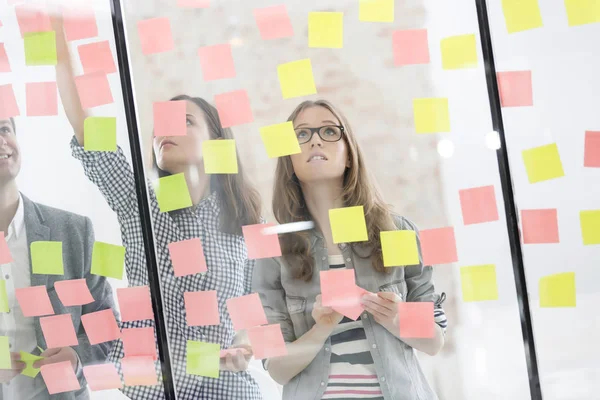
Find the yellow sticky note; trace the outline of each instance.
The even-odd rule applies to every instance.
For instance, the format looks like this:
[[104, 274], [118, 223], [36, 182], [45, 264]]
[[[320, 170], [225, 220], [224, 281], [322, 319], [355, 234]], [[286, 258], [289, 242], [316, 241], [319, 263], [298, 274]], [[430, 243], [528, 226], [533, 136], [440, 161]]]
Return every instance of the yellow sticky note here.
[[343, 48], [343, 12], [309, 12], [309, 19], [308, 27], [309, 45], [310, 48]]
[[260, 129], [260, 134], [269, 158], [275, 158], [288, 155], [300, 153], [301, 151], [296, 134], [294, 130], [293, 122], [289, 121], [288, 122], [267, 126]]
[[96, 275], [123, 280], [123, 272], [126, 252], [125, 247], [101, 242], [95, 242], [93, 247], [91, 273]]
[[35, 378], [40, 371], [40, 368], [34, 368], [33, 365], [34, 362], [42, 359], [45, 357], [36, 356], [32, 354], [25, 352], [21, 351], [20, 354], [21, 359], [26, 365], [25, 369], [20, 373], [31, 378]]
[[220, 348], [220, 344], [207, 343], [189, 340], [187, 342], [186, 373], [188, 374], [214, 378], [219, 378]]
[[62, 247], [62, 242], [48, 241], [31, 242], [30, 250], [32, 267], [33, 274], [60, 275], [64, 275], [64, 271]]
[[465, 34], [467, 35], [452, 36], [441, 40], [441, 49], [443, 69], [450, 70], [456, 69], [473, 68], [477, 67], [478, 62], [477, 55], [477, 51], [476, 36], [473, 34]]
[[309, 58], [278, 65], [278, 74], [282, 95], [284, 99], [288, 99], [298, 97], [316, 94], [317, 90], [315, 85], [311, 61]]
[[600, 1], [596, 0], [564, 0], [567, 13], [569, 26], [575, 26], [593, 23], [600, 23]]
[[580, 218], [581, 228], [583, 240], [584, 245], [596, 245], [600, 244], [600, 210], [586, 210], [580, 212]]
[[498, 300], [498, 292], [495, 265], [481, 265], [479, 266], [475, 266], [461, 267], [460, 272], [462, 289], [463, 301], [470, 302], [492, 300]]
[[113, 152], [117, 150], [116, 127], [116, 118], [112, 117], [87, 117], [84, 122], [84, 149], [87, 151], [102, 151]]
[[502, 0], [502, 6], [508, 33], [513, 33], [538, 28], [543, 26], [542, 18], [538, 2], [538, 0]]
[[6, 289], [6, 281], [4, 280], [0, 280], [0, 313], [7, 313], [11, 310], [9, 308], [8, 297]]
[[332, 233], [334, 243], [348, 243], [366, 241], [368, 240], [368, 236], [363, 206], [357, 206], [353, 207], [349, 207], [333, 209], [329, 210], [329, 217]]
[[422, 133], [450, 132], [450, 121], [448, 99], [446, 98], [422, 98], [413, 100], [414, 116], [416, 132], [421, 134]]
[[180, 173], [160, 178], [154, 183], [154, 187], [159, 207], [161, 212], [168, 212], [190, 207], [192, 206], [192, 202], [184, 173]]
[[386, 231], [380, 232], [384, 266], [387, 267], [414, 265], [420, 264], [419, 252], [418, 250], [416, 232], [411, 230], [399, 230], [397, 231]]
[[9, 338], [5, 336], [0, 336], [0, 370], [5, 369], [12, 369], [11, 357], [10, 352]]
[[530, 184], [557, 178], [564, 176], [564, 173], [557, 146], [556, 144], [550, 144], [522, 151], [522, 155]]
[[576, 293], [575, 272], [569, 272], [545, 276], [540, 279], [539, 284], [540, 307], [576, 307]]
[[394, 0], [359, 0], [359, 20], [366, 22], [394, 22]]
[[24, 33], [24, 38], [25, 59], [27, 67], [28, 66], [57, 65], [56, 40], [54, 31], [50, 31], [46, 32], [42, 32]]
[[205, 172], [207, 174], [237, 174], [238, 172], [237, 153], [234, 139], [229, 139], [225, 140], [207, 140], [202, 143], [202, 149]]

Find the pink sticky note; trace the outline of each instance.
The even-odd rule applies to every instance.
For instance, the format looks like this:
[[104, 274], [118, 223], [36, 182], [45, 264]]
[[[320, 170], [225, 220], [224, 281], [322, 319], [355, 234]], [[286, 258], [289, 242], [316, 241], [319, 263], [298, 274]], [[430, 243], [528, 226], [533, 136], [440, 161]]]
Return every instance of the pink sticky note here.
[[254, 9], [253, 11], [256, 22], [263, 40], [269, 40], [293, 36], [294, 34], [293, 27], [287, 11], [286, 6], [283, 4], [264, 8]]
[[250, 104], [249, 98], [246, 90], [238, 90], [231, 92], [215, 95], [215, 103], [220, 119], [223, 128], [254, 122], [254, 119]]
[[5, 85], [0, 85], [0, 119], [8, 119], [11, 117], [19, 116], [20, 114], [13, 89], [12, 84], [7, 84]]
[[15, 7], [15, 12], [22, 37], [27, 33], [34, 32], [45, 32], [53, 30], [51, 24], [48, 14], [40, 9], [36, 9], [28, 5], [19, 5]]
[[527, 244], [555, 243], [559, 243], [559, 236], [557, 214], [557, 209], [531, 209], [529, 210], [521, 210], [523, 242]]
[[12, 256], [9, 249], [6, 241], [4, 232], [0, 232], [0, 264], [7, 264], [12, 262], [13, 260]]
[[116, 340], [120, 337], [120, 330], [112, 310], [110, 309], [100, 311], [86, 314], [81, 316], [81, 321], [91, 345], [108, 342]]
[[157, 375], [153, 358], [149, 356], [134, 356], [132, 357], [125, 357], [121, 359], [121, 363], [125, 384], [127, 386], [152, 386], [158, 384]]
[[226, 349], [220, 350], [220, 358], [224, 358], [228, 355], [230, 354], [230, 355], [234, 356], [239, 352], [240, 352], [244, 355], [246, 355], [250, 354], [246, 349], [242, 348], [232, 348], [230, 349]]
[[83, 372], [89, 386], [92, 391], [98, 391], [114, 389], [121, 389], [123, 386], [116, 368], [113, 364], [100, 364], [96, 365], [83, 366]]
[[400, 337], [405, 338], [433, 338], [435, 333], [434, 310], [433, 302], [397, 302], [398, 312]]
[[94, 300], [87, 285], [86, 279], [74, 279], [55, 282], [54, 286], [58, 296], [62, 303], [65, 307], [85, 305], [94, 302]]
[[188, 326], [197, 326], [220, 325], [220, 318], [219, 314], [217, 292], [213, 290], [213, 291], [184, 292], [184, 298], [186, 313], [186, 318]]
[[460, 190], [459, 193], [464, 224], [467, 225], [495, 221], [499, 220], [499, 218], [496, 201], [494, 186], [490, 185], [491, 186], [486, 186]]
[[248, 259], [257, 259], [275, 257], [279, 257], [282, 255], [278, 234], [264, 234], [263, 229], [274, 226], [276, 224], [268, 223], [266, 224], [259, 224], [243, 226], [242, 228], [244, 237], [248, 252]]
[[416, 64], [426, 64], [430, 63], [430, 56], [429, 51], [427, 29], [417, 29], [415, 30], [404, 30], [394, 31], [392, 36], [394, 59], [394, 65], [398, 66]]
[[247, 334], [252, 347], [255, 359], [263, 359], [275, 357], [284, 356], [288, 354], [286, 345], [279, 324], [272, 324], [274, 325], [259, 326], [248, 329]]
[[248, 295], [229, 299], [225, 302], [232, 321], [234, 329], [236, 331], [269, 323], [268, 322], [258, 293], [253, 293]]
[[113, 98], [108, 80], [107, 75], [103, 73], [92, 73], [75, 77], [75, 81], [82, 107], [85, 109], [113, 103]]
[[354, 270], [340, 269], [338, 270], [320, 271], [322, 303], [323, 306], [332, 308], [337, 312], [352, 320], [356, 320], [364, 310], [361, 301], [362, 296], [369, 292], [355, 285]]
[[0, 43], [0, 73], [11, 72], [10, 62], [9, 61], [5, 48], [4, 43]]
[[74, 391], [78, 390], [81, 388], [76, 376], [75, 372], [70, 361], [61, 362], [43, 365], [40, 369], [40, 371], [47, 388], [50, 395]]
[[144, 327], [142, 328], [135, 328], [123, 329], [121, 338], [123, 343], [125, 357], [140, 356], [150, 356], [153, 360], [157, 359], [156, 343], [154, 331], [154, 327]]
[[591, 167], [600, 168], [600, 131], [586, 131], [585, 136], [584, 164], [585, 167]]
[[185, 136], [187, 133], [186, 101], [184, 100], [177, 101], [155, 102], [153, 104], [154, 136]]
[[117, 71], [112, 52], [111, 51], [109, 41], [103, 41], [99, 42], [91, 43], [78, 46], [78, 51], [85, 75], [96, 72], [107, 74], [115, 73]]
[[34, 82], [32, 83], [26, 83], [26, 116], [54, 116], [58, 115], [58, 97], [57, 82]]
[[210, 5], [210, 0], [177, 0], [177, 6], [181, 8], [208, 8]]
[[234, 78], [236, 74], [231, 45], [227, 43], [228, 44], [223, 44], [201, 47], [198, 51], [203, 77], [205, 81], [210, 81], [230, 78]]
[[92, 2], [78, 2], [76, 6], [63, 7], [63, 20], [65, 36], [67, 41], [73, 41], [83, 39], [92, 38], [98, 36], [98, 28]]
[[207, 267], [200, 238], [192, 239], [178, 242], [170, 243], [168, 247], [172, 262], [175, 276], [179, 277], [189, 275], [207, 272]]
[[54, 311], [47, 292], [47, 288], [44, 286], [33, 286], [35, 287], [30, 287], [15, 289], [15, 295], [19, 303], [22, 312], [25, 317], [37, 317], [47, 315], [53, 315]]
[[498, 72], [497, 76], [502, 108], [503, 107], [514, 107], [533, 106], [532, 81], [531, 71], [508, 71], [506, 72]]
[[148, 286], [140, 286], [138, 287], [133, 287], [117, 289], [117, 296], [120, 307], [122, 321], [127, 322], [141, 320], [154, 319], [149, 289]]
[[60, 315], [39, 318], [39, 322], [46, 342], [46, 346], [48, 349], [55, 348], [77, 346], [78, 344], [78, 340], [75, 331], [72, 319], [71, 314], [62, 314]]
[[163, 17], [144, 20], [138, 22], [138, 30], [143, 54], [147, 55], [152, 54], [170, 51], [174, 48], [174, 45], [169, 18]]
[[446, 228], [429, 229], [420, 231], [420, 238], [423, 258], [423, 262], [425, 265], [429, 265], [453, 263], [458, 261], [457, 249], [455, 235], [453, 227], [444, 227]]

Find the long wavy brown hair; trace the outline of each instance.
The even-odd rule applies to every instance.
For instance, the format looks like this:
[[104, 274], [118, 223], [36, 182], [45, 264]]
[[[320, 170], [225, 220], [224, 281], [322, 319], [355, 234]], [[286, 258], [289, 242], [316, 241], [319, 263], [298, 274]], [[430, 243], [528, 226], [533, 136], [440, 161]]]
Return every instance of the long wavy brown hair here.
[[[217, 192], [220, 203], [220, 228], [224, 233], [242, 235], [242, 226], [261, 223], [261, 201], [257, 190], [246, 180], [240, 160], [238, 156], [238, 174], [216, 174], [210, 176], [210, 192]], [[222, 128], [217, 109], [205, 100], [201, 98], [184, 95], [180, 95], [171, 99], [171, 101], [185, 100], [193, 102], [203, 111], [208, 128], [210, 139], [234, 139], [231, 128]], [[154, 169], [158, 172], [158, 177], [164, 177], [172, 174], [159, 168], [153, 151], [152, 156]]]
[[[350, 164], [343, 175], [343, 190], [342, 195], [345, 207], [364, 206], [365, 217], [369, 241], [351, 244], [356, 256], [372, 259], [372, 266], [376, 271], [385, 272], [381, 248], [380, 231], [394, 230], [394, 222], [389, 207], [383, 200], [372, 178], [367, 171], [362, 153], [350, 126], [344, 115], [334, 106], [325, 99], [315, 101], [306, 101], [297, 106], [287, 120], [292, 122], [303, 110], [313, 107], [323, 107], [330, 111], [344, 128], [344, 136], [348, 149]], [[309, 221], [313, 219], [306, 205], [303, 193], [298, 179], [294, 172], [290, 156], [285, 156], [278, 159], [275, 177], [273, 201], [273, 208], [274, 216], [280, 224], [303, 221]], [[312, 278], [315, 265], [308, 232], [295, 232], [280, 236], [283, 258], [292, 269], [293, 277], [309, 282]]]

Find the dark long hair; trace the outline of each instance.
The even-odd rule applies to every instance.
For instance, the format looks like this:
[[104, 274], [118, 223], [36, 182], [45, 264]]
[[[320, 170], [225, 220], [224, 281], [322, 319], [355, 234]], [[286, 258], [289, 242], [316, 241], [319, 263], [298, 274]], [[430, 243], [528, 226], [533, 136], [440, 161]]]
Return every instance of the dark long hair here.
[[[220, 203], [220, 224], [222, 232], [242, 235], [242, 226], [260, 223], [261, 208], [260, 197], [257, 191], [245, 178], [241, 162], [238, 156], [238, 174], [218, 174], [210, 176], [210, 192], [217, 192]], [[193, 102], [203, 111], [208, 129], [210, 139], [233, 139], [233, 134], [230, 128], [222, 128], [217, 109], [202, 98], [179, 95], [169, 101], [176, 101], [183, 100]], [[160, 170], [153, 151], [152, 156], [152, 163], [160, 178], [171, 175], [168, 171]]]

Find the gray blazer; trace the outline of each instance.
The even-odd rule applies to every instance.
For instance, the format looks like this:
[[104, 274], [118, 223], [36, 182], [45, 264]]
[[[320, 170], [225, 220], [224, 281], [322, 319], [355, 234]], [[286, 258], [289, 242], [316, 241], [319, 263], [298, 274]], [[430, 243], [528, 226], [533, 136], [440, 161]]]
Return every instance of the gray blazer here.
[[[94, 236], [94, 232], [90, 219], [79, 215], [35, 203], [22, 194], [23, 200], [28, 247], [35, 241], [59, 241], [63, 243], [64, 276], [52, 275], [31, 274], [31, 286], [46, 285], [55, 314], [71, 313], [79, 344], [74, 348], [80, 359], [76, 374], [81, 386], [80, 391], [51, 395], [46, 392], [46, 398], [54, 400], [81, 400], [89, 398], [82, 369], [83, 365], [104, 363], [112, 347], [113, 342], [94, 345], [90, 345], [81, 322], [81, 315], [107, 309], [115, 310], [112, 289], [104, 277], [90, 274]], [[87, 279], [87, 284], [95, 301], [87, 305], [75, 307], [64, 307], [58, 297], [54, 287], [56, 281], [83, 278]], [[34, 320], [38, 345], [46, 350], [46, 343], [37, 316]], [[46, 386], [41, 375], [32, 380], [34, 385]], [[0, 400], [12, 400], [3, 398], [0, 390]], [[37, 349], [32, 353], [39, 354]]]

